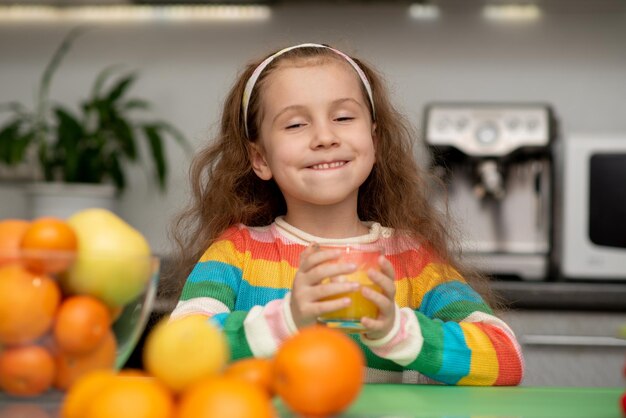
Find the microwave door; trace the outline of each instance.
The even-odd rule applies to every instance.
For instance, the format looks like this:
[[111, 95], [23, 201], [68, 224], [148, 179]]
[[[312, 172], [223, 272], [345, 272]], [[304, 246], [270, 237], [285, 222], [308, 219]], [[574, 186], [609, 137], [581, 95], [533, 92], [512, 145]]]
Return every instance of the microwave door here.
[[619, 248], [626, 248], [626, 154], [617, 154], [607, 153], [605, 154], [595, 154], [591, 156], [589, 170], [589, 208], [588, 231], [589, 240], [594, 244], [599, 246]]
[[626, 281], [626, 134], [586, 135], [573, 135], [563, 141], [564, 153], [562, 219], [560, 235], [561, 258], [560, 263], [561, 276], [566, 279], [595, 280], [611, 280]]

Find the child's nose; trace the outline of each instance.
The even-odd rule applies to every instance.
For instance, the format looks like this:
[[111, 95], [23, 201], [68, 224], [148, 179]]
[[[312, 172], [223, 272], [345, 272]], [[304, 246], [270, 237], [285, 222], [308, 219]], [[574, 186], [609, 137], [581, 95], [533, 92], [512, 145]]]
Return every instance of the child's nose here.
[[332, 128], [331, 123], [318, 123], [315, 127], [315, 131], [312, 143], [312, 148], [325, 148], [334, 146], [339, 144], [340, 140]]

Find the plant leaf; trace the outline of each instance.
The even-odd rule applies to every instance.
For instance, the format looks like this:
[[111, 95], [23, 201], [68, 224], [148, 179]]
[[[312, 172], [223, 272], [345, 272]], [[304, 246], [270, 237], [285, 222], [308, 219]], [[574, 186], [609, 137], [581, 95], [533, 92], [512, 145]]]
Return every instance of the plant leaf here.
[[154, 162], [159, 184], [161, 191], [165, 191], [165, 180], [167, 169], [163, 151], [163, 141], [157, 125], [151, 124], [147, 124], [142, 127], [147, 139]]
[[102, 91], [102, 89], [108, 77], [111, 75], [121, 67], [121, 65], [113, 65], [107, 67], [100, 72], [97, 76], [92, 89], [91, 95], [92, 101], [99, 97]]
[[121, 108], [124, 110], [140, 109], [144, 110], [148, 110], [150, 109], [150, 105], [146, 100], [138, 99], [129, 99]]
[[12, 166], [23, 162], [27, 150], [33, 141], [34, 135], [33, 130], [22, 131], [22, 121], [17, 119], [4, 126], [0, 133], [0, 162], [3, 162], [10, 166]]
[[116, 84], [112, 87], [107, 97], [110, 102], [114, 102], [118, 100], [126, 91], [132, 84], [136, 78], [136, 73], [132, 73], [118, 80]]
[[96, 145], [99, 138], [94, 138], [94, 141], [86, 147], [80, 149], [80, 156], [78, 160], [78, 166], [76, 175], [73, 181], [88, 183], [99, 183], [106, 177], [107, 169], [102, 152], [102, 148]]
[[85, 133], [81, 124], [75, 117], [62, 107], [58, 106], [53, 110], [58, 120], [57, 129], [57, 141], [54, 145], [55, 158], [62, 170], [62, 176], [65, 181], [77, 181], [79, 166], [81, 142], [86, 141]]
[[117, 117], [112, 121], [112, 125], [111, 127], [115, 138], [119, 144], [126, 157], [128, 157], [132, 161], [137, 161], [136, 139], [132, 128], [129, 122], [122, 118]]
[[17, 140], [13, 143], [10, 165], [15, 165], [20, 163], [24, 161], [26, 152], [34, 138], [34, 131], [28, 131]]
[[90, 105], [97, 111], [98, 119], [98, 129], [102, 130], [106, 130], [106, 127], [110, 124], [111, 120], [115, 118], [115, 110], [111, 102], [106, 98], [98, 99]]
[[38, 156], [45, 180], [50, 181], [54, 180], [54, 174], [55, 162], [50, 158], [47, 144], [44, 140], [43, 142], [39, 142]]
[[165, 131], [176, 140], [181, 147], [185, 150], [188, 155], [193, 155], [194, 151], [193, 147], [182, 133], [182, 132], [169, 123], [164, 121], [160, 121], [152, 123], [161, 131]]
[[120, 164], [119, 157], [118, 153], [113, 153], [110, 157], [109, 166], [109, 170], [111, 178], [119, 191], [123, 191], [126, 187], [126, 183], [125, 176]]
[[15, 101], [11, 101], [13, 102], [9, 102], [0, 104], [0, 112], [12, 112], [25, 118], [28, 114], [28, 110], [22, 103]]
[[71, 146], [76, 147], [83, 140], [85, 133], [82, 125], [77, 118], [61, 106], [56, 106], [54, 112], [58, 120], [57, 131], [57, 143], [64, 148]]
[[39, 87], [37, 113], [41, 116], [44, 112], [44, 108], [48, 100], [48, 97], [51, 81], [54, 74], [60, 65], [64, 57], [71, 47], [75, 39], [84, 32], [85, 32], [86, 28], [80, 27], [75, 27], [63, 38], [62, 42], [55, 51], [51, 59], [45, 68]]
[[0, 162], [3, 162], [9, 165], [13, 165], [13, 160], [15, 143], [19, 140], [19, 133], [21, 124], [19, 120], [14, 120], [4, 125], [0, 130]]

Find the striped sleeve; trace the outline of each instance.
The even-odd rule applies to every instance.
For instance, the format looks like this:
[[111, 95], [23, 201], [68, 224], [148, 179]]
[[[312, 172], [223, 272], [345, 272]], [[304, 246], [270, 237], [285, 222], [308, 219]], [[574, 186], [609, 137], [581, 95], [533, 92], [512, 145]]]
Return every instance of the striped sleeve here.
[[518, 385], [523, 377], [523, 361], [521, 350], [513, 332], [503, 321], [495, 316], [490, 308], [478, 294], [451, 268], [447, 267], [432, 270], [451, 272], [452, 280], [448, 277], [430, 277], [427, 290], [422, 290], [421, 303], [415, 310], [408, 307], [398, 308], [396, 314], [396, 323], [389, 335], [379, 340], [362, 339], [377, 356], [390, 360], [408, 370], [414, 370], [442, 383], [453, 385]]
[[[202, 314], [211, 318], [212, 322], [222, 328], [229, 342], [232, 360], [248, 357], [271, 357], [281, 342], [296, 332], [297, 328], [293, 322], [289, 306], [289, 294], [287, 289], [263, 286], [255, 280], [245, 276], [246, 266], [263, 264], [262, 260], [250, 260], [251, 253], [258, 252], [258, 244], [256, 249], [249, 249], [249, 233], [234, 227], [226, 231], [203, 255], [190, 274], [186, 281], [177, 305], [171, 314], [169, 319], [176, 319], [192, 314]], [[257, 267], [252, 274], [258, 279]]]

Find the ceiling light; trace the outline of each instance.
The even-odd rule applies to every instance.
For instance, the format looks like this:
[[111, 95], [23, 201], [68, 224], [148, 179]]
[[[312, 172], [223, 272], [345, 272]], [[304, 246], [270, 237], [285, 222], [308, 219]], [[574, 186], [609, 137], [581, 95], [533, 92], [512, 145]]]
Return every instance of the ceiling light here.
[[74, 6], [70, 7], [34, 6], [0, 6], [0, 21], [98, 21], [113, 22], [157, 20], [162, 21], [228, 21], [267, 20], [271, 15], [271, 10], [269, 6], [251, 5], [183, 5], [161, 6], [133, 5]]
[[434, 5], [421, 3], [415, 3], [409, 6], [409, 14], [411, 18], [418, 20], [434, 20], [438, 18], [440, 14], [440, 11], [438, 7]]
[[541, 16], [541, 9], [535, 4], [493, 4], [484, 6], [483, 11], [483, 16], [489, 20], [508, 21], [530, 21], [539, 19]]

